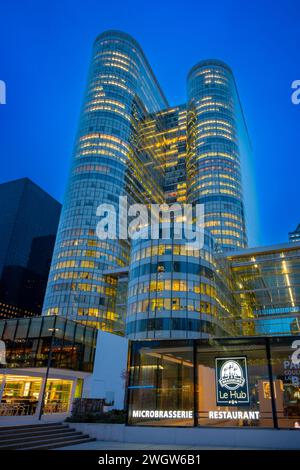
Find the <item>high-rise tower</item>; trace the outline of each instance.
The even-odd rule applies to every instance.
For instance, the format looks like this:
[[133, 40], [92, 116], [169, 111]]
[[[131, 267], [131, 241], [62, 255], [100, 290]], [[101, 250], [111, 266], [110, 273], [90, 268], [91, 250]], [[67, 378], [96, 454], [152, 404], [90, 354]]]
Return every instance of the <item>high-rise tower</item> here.
[[91, 64], [74, 151], [71, 170], [56, 242], [43, 310], [45, 314], [57, 314], [80, 320], [105, 330], [114, 331], [122, 330], [120, 319], [116, 317], [114, 308], [115, 290], [115, 279], [103, 274], [106, 269], [126, 266], [129, 262], [130, 246], [126, 240], [98, 240], [95, 231], [98, 219], [96, 212], [98, 206], [104, 203], [113, 204], [118, 212], [119, 196], [128, 196], [128, 203], [139, 202], [163, 202], [163, 192], [158, 183], [161, 175], [147, 160], [147, 154], [140, 155], [137, 150], [139, 143], [139, 124], [146, 114], [156, 112], [168, 104], [140, 47], [135, 40], [128, 35], [117, 31], [109, 31], [98, 36], [94, 44]]
[[[185, 337], [196, 337], [230, 331], [230, 322], [235, 313], [235, 304], [228, 287], [215, 270], [214, 251], [243, 247], [247, 244], [240, 165], [239, 128], [244, 122], [232, 73], [226, 65], [217, 61], [205, 61], [195, 66], [188, 75], [188, 103], [170, 108], [140, 47], [134, 39], [121, 32], [109, 31], [102, 34], [96, 39], [74, 152], [71, 170], [52, 263], [44, 306], [43, 313], [63, 315], [108, 331], [122, 332], [125, 311], [128, 335], [132, 337], [152, 337], [156, 335], [163, 337]], [[101, 204], [111, 204], [119, 216], [119, 196], [127, 196], [128, 204], [137, 203], [148, 204], [199, 203], [204, 204], [205, 220], [205, 245], [187, 253], [184, 240], [147, 240], [131, 242], [116, 235], [115, 239], [99, 240], [96, 231], [98, 220], [97, 207]], [[129, 273], [129, 290], [124, 294], [127, 272]]]
[[214, 60], [206, 60], [195, 65], [188, 74], [187, 162], [188, 196], [188, 202], [194, 204], [199, 203], [204, 204], [205, 216], [205, 226], [212, 234], [222, 250], [244, 247], [247, 245], [247, 240], [240, 165], [240, 138], [239, 129], [244, 123], [243, 117], [233, 75], [229, 67], [222, 62]]

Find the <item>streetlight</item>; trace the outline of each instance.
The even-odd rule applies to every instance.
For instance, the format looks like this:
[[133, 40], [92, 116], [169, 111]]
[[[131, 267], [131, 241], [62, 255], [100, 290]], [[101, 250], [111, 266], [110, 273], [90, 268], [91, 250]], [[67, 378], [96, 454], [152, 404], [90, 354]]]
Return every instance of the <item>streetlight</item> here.
[[51, 337], [50, 348], [48, 357], [47, 366], [43, 388], [41, 403], [39, 414], [39, 418], [37, 419], [41, 420], [43, 413], [45, 401], [46, 388], [50, 369], [52, 357], [52, 351], [53, 343], [56, 331], [59, 331], [59, 328], [50, 328], [47, 330], [52, 332]]
[[1, 382], [1, 388], [0, 386], [1, 394], [0, 392], [1, 398], [1, 402], [4, 391], [5, 387], [5, 381], [7, 374], [7, 370], [6, 351], [6, 345], [4, 341], [0, 340], [0, 368], [4, 370], [3, 374], [3, 378]]

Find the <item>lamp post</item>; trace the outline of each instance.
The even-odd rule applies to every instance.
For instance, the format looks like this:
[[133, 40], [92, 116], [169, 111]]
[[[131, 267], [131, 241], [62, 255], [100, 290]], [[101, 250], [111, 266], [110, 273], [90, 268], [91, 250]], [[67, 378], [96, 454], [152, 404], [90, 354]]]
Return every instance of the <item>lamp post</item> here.
[[50, 367], [51, 367], [52, 353], [53, 343], [55, 335], [55, 332], [59, 330], [60, 329], [54, 328], [50, 328], [49, 331], [52, 331], [51, 335], [50, 348], [48, 357], [47, 366], [43, 388], [42, 394], [41, 403], [39, 414], [39, 418], [37, 419], [41, 420], [43, 413], [45, 401], [45, 398], [47, 383], [49, 375]]

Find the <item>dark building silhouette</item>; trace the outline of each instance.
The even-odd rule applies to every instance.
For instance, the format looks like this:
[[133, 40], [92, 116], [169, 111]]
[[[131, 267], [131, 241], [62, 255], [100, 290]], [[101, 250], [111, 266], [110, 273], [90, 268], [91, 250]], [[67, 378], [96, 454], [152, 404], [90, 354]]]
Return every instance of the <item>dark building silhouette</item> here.
[[0, 229], [0, 318], [4, 318], [40, 315], [54, 246], [61, 208], [61, 204], [34, 183], [28, 177], [0, 184], [0, 206], [1, 210]]

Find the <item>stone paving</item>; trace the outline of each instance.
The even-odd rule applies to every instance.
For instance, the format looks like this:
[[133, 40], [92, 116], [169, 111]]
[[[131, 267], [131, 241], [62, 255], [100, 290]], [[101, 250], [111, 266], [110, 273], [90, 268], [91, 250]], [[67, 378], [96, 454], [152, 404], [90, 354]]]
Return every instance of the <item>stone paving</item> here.
[[111, 450], [168, 450], [208, 450], [210, 449], [217, 450], [230, 449], [227, 447], [203, 447], [172, 445], [144, 444], [146, 443], [128, 443], [112, 441], [94, 441], [86, 443], [71, 446], [63, 447], [55, 450], [98, 450], [102, 451]]

